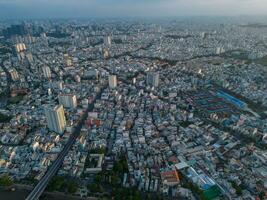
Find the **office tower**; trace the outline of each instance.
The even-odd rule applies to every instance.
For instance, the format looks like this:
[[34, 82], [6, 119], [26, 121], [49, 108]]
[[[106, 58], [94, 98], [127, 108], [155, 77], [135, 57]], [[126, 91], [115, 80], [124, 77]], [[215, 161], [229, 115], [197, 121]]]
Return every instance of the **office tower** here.
[[47, 120], [48, 127], [50, 131], [53, 131], [60, 134], [64, 133], [65, 128], [66, 124], [65, 116], [63, 107], [62, 105], [58, 105], [54, 107], [47, 106], [45, 109], [45, 113]]
[[59, 104], [60, 104], [67, 108], [76, 108], [77, 106], [77, 100], [76, 95], [68, 94], [61, 94], [58, 96]]
[[157, 72], [148, 72], [146, 80], [147, 85], [151, 86], [152, 87], [158, 87], [159, 85], [159, 73]]
[[109, 87], [113, 89], [117, 87], [117, 79], [116, 75], [110, 75], [109, 78]]
[[47, 66], [43, 66], [45, 67], [42, 67], [43, 74], [45, 78], [50, 79], [51, 77], [51, 71], [49, 67]]
[[19, 78], [18, 72], [14, 69], [11, 69], [9, 72], [11, 76], [11, 78], [13, 81], [17, 81]]

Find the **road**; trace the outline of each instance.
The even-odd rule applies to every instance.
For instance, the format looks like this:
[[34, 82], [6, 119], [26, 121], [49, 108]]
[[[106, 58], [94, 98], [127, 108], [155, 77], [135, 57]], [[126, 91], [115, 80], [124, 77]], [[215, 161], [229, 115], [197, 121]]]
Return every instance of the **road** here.
[[75, 142], [81, 131], [82, 127], [82, 126], [87, 118], [89, 112], [93, 110], [95, 101], [100, 98], [102, 93], [103, 89], [102, 89], [95, 98], [93, 102], [92, 103], [88, 105], [87, 112], [84, 113], [80, 120], [75, 128], [74, 132], [73, 132], [68, 141], [64, 147], [62, 151], [61, 151], [56, 159], [49, 168], [46, 173], [41, 179], [39, 182], [31, 192], [26, 199], [27, 200], [35, 200], [39, 199], [39, 198], [44, 191], [49, 182], [52, 178], [57, 172], [61, 166], [65, 156], [67, 155], [72, 146]]

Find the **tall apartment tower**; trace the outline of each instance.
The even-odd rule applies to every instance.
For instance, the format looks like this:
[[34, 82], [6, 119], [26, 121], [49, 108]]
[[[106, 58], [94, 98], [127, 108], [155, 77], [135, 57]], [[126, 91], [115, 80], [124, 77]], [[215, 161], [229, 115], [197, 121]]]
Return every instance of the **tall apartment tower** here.
[[49, 67], [47, 66], [43, 66], [45, 67], [42, 67], [43, 74], [45, 78], [50, 79], [51, 77], [51, 71]]
[[111, 40], [112, 42], [111, 37], [112, 36], [108, 36], [104, 38], [104, 44], [107, 46], [111, 46]]
[[113, 89], [117, 87], [117, 76], [115, 75], [110, 75], [109, 78], [109, 86], [112, 90]]
[[223, 47], [217, 47], [216, 50], [216, 54], [218, 55], [224, 53], [225, 53], [225, 51]]
[[148, 72], [147, 74], [146, 81], [147, 85], [151, 86], [152, 87], [158, 87], [159, 85], [159, 73], [157, 72]]
[[11, 78], [13, 81], [17, 81], [19, 78], [18, 72], [14, 69], [11, 69], [9, 72], [11, 76]]
[[19, 43], [15, 44], [15, 49], [17, 53], [19, 53], [26, 50], [26, 45], [23, 43]]
[[60, 134], [64, 133], [65, 128], [66, 124], [66, 121], [63, 107], [62, 105], [58, 105], [54, 107], [47, 106], [45, 109], [45, 113], [47, 120], [48, 127], [50, 131], [53, 131]]
[[77, 100], [76, 95], [68, 94], [61, 94], [58, 96], [59, 104], [60, 104], [67, 108], [76, 108], [77, 106]]

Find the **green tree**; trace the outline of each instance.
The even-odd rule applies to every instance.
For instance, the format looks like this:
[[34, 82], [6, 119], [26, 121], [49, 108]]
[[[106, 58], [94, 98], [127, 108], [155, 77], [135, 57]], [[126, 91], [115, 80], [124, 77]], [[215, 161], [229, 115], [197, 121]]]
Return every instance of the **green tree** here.
[[97, 174], [95, 177], [95, 182], [99, 184], [100, 182], [101, 184], [102, 179], [102, 175], [101, 174]]
[[78, 189], [78, 184], [71, 182], [73, 183], [69, 183], [67, 189], [68, 192], [72, 194], [76, 193]]
[[265, 194], [262, 190], [259, 194], [259, 196], [260, 200], [264, 200]]
[[96, 193], [97, 191], [97, 184], [96, 183], [92, 183], [87, 186], [87, 188], [91, 191], [89, 192]]
[[49, 183], [47, 188], [49, 189], [47, 190], [54, 191], [59, 191], [62, 187], [63, 189], [64, 182], [65, 184], [64, 177], [60, 176], [56, 176], [54, 177], [53, 177], [51, 181]]
[[96, 193], [102, 193], [104, 191], [102, 186], [98, 184], [94, 183], [92, 183], [88, 185], [87, 188], [91, 191], [89, 192]]
[[13, 183], [12, 179], [7, 175], [2, 175], [4, 176], [0, 177], [0, 186], [11, 186]]
[[115, 174], [116, 175], [111, 175], [111, 185], [114, 186], [120, 183], [120, 178]]
[[231, 181], [232, 187], [236, 190], [236, 194], [239, 196], [243, 195], [242, 194], [242, 188], [233, 181], [232, 183]]
[[13, 118], [11, 116], [7, 116], [0, 113], [0, 123], [4, 123], [11, 122], [9, 121]]

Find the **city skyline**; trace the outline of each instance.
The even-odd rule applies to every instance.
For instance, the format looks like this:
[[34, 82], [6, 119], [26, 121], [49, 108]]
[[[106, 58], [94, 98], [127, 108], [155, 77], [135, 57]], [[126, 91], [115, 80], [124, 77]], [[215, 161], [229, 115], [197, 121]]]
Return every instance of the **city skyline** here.
[[133, 200], [267, 200], [267, 21], [265, 0], [137, 0], [34, 0], [0, 0], [0, 200], [64, 200], [68, 199]]
[[222, 1], [216, 0], [213, 1], [209, 0], [167, 0], [169, 1], [158, 0], [154, 1], [150, 0], [141, 1], [127, 0], [126, 1], [120, 0], [91, 0], [87, 1], [81, 0], [76, 1], [70, 0], [65, 1], [61, 0], [50, 1], [46, 0], [40, 0], [36, 1], [30, 0], [0, 0], [0, 17], [4, 19], [18, 19], [41, 18], [69, 18], [112, 17], [164, 17], [187, 16], [228, 16], [251, 15], [266, 15], [267, 11], [267, 2], [263, 0], [226, 0]]

